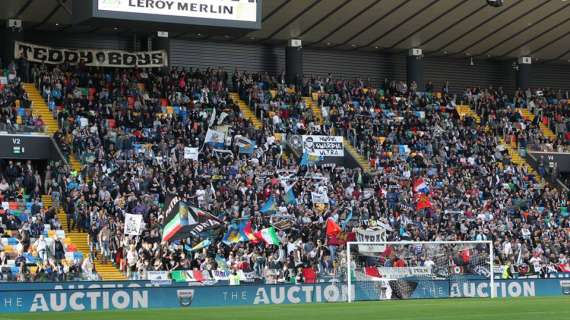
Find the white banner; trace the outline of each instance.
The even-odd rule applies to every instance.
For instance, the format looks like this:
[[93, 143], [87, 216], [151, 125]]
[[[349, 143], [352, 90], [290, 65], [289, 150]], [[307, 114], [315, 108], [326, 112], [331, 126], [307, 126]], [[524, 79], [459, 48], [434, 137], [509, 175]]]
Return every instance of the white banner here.
[[[356, 238], [358, 242], [382, 242], [387, 240], [386, 228], [382, 227], [371, 227], [373, 228], [363, 229], [360, 228], [356, 230]], [[386, 250], [386, 245], [368, 244], [359, 244], [358, 247], [360, 254], [368, 256], [377, 256]]]
[[142, 226], [143, 222], [142, 219], [142, 215], [126, 214], [125, 217], [124, 235], [140, 235], [142, 231]]
[[81, 62], [90, 67], [114, 67], [123, 68], [146, 67], [163, 67], [168, 66], [168, 59], [166, 51], [162, 50], [158, 51], [152, 51], [130, 52], [118, 50], [88, 49], [77, 49], [57, 48], [32, 44], [16, 41], [14, 48], [14, 58], [23, 58], [31, 62], [51, 64], [62, 64], [67, 63], [73, 65], [79, 64]]
[[236, 21], [253, 22], [257, 22], [257, 4], [255, 0], [227, 0], [223, 1], [217, 0], [155, 0], [151, 1], [145, 0], [97, 0], [98, 10], [107, 11], [159, 15], [176, 16], [194, 18], [215, 19]]
[[329, 198], [326, 192], [311, 192], [311, 197], [313, 204], [329, 204]]
[[147, 280], [156, 281], [158, 281], [169, 280], [169, 272], [167, 271], [146, 271], [147, 276]]
[[225, 133], [220, 131], [217, 131], [212, 129], [208, 129], [205, 139], [205, 143], [219, 144], [224, 145], [225, 143]]
[[393, 279], [399, 279], [408, 277], [427, 276], [432, 276], [432, 271], [430, 267], [377, 267], [379, 273], [382, 278]]
[[343, 136], [328, 136], [306, 135], [302, 135], [303, 145], [303, 149], [304, 153], [315, 156], [338, 157], [344, 157]]
[[184, 159], [198, 160], [199, 152], [199, 148], [187, 147], [185, 147], [184, 150]]

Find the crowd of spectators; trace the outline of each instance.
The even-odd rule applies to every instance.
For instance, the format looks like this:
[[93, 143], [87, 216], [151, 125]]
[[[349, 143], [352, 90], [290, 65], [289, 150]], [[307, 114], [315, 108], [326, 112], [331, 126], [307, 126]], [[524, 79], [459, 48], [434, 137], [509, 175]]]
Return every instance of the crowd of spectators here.
[[51, 168], [58, 168], [62, 166], [58, 161], [50, 164], [45, 172], [40, 173], [40, 168], [29, 160], [25, 162], [9, 161], [3, 160], [0, 164], [1, 179], [0, 184], [0, 215], [2, 240], [0, 246], [0, 276], [2, 280], [33, 281], [58, 281], [80, 279], [91, 273], [92, 269], [86, 268], [88, 261], [83, 258], [66, 239], [65, 232], [56, 212], [57, 208], [44, 206], [41, 195], [52, 190], [55, 181], [62, 181], [64, 177]]
[[[569, 244], [568, 194], [543, 183], [523, 168], [512, 164], [499, 138], [515, 137], [519, 143], [543, 144], [547, 141], [535, 124], [524, 121], [519, 114], [505, 106], [507, 101], [501, 88], [482, 91], [465, 91], [466, 100], [477, 101], [476, 109], [482, 116], [481, 126], [469, 117], [461, 118], [456, 110], [456, 97], [447, 94], [447, 82], [436, 92], [432, 83], [428, 82], [424, 91], [410, 90], [396, 82], [386, 80], [379, 89], [367, 87], [363, 81], [340, 81], [329, 78], [309, 82], [318, 96], [318, 104], [325, 119], [323, 127], [327, 133], [344, 135], [369, 161], [375, 172], [365, 187], [374, 187], [380, 206], [375, 208], [359, 205], [365, 213], [359, 212], [361, 217], [371, 216], [385, 219], [395, 230], [388, 238], [392, 240], [493, 240], [498, 259], [497, 264], [515, 266], [524, 270], [539, 258], [542, 268], [535, 263], [534, 270], [538, 272], [548, 265], [550, 271], [566, 269]], [[277, 83], [278, 94], [271, 98], [263, 88], [272, 86], [263, 77], [244, 73], [242, 95], [257, 109], [273, 111], [275, 105], [287, 110], [298, 109], [300, 104], [288, 105], [279, 92], [284, 92]], [[417, 210], [417, 200], [411, 185], [418, 179], [425, 180], [429, 186], [430, 208]], [[276, 121], [268, 116], [268, 122], [279, 128], [285, 111]], [[304, 121], [310, 121], [311, 117], [300, 117]], [[294, 129], [286, 132], [295, 133]]]
[[15, 64], [10, 64], [6, 70], [0, 70], [0, 130], [11, 133], [18, 132], [40, 132], [44, 131], [44, 122], [40, 115], [33, 114], [32, 109], [32, 103], [22, 85], [21, 78], [17, 76]]
[[[454, 97], [447, 94], [447, 82], [438, 90], [429, 82], [423, 92], [416, 85], [386, 80], [378, 89], [359, 80], [309, 79], [299, 88], [286, 87], [280, 77], [235, 71], [231, 78], [224, 69], [94, 69], [81, 66], [35, 67], [31, 70], [37, 85], [61, 126], [55, 137], [65, 154], [81, 160], [81, 171], [54, 163], [27, 193], [37, 198], [42, 191], [51, 195], [54, 206], [42, 220], [66, 231], [88, 232], [91, 252], [68, 268], [96, 278], [93, 260], [114, 263], [132, 279], [146, 278], [147, 271], [203, 270], [238, 270], [269, 282], [301, 282], [316, 277], [339, 276], [346, 260], [343, 237], [326, 235], [329, 219], [342, 226], [347, 237], [357, 229], [379, 225], [387, 227], [387, 241], [412, 240], [493, 240], [498, 265], [512, 265], [518, 271], [529, 265], [535, 273], [548, 266], [559, 272], [568, 263], [570, 218], [567, 209], [567, 195], [544, 184], [511, 161], [498, 141], [506, 129], [499, 121], [490, 131], [470, 118], [458, 117]], [[373, 167], [371, 172], [339, 166], [301, 165], [284, 151], [284, 135], [317, 134], [345, 136]], [[215, 215], [225, 226], [179, 241], [163, 242], [161, 232], [165, 217], [161, 207], [174, 195]], [[266, 245], [263, 241], [222, 242], [228, 227], [249, 220], [254, 231], [276, 225], [280, 245]], [[264, 118], [262, 129], [257, 129], [243, 115], [228, 93], [232, 87]], [[145, 228], [140, 237], [123, 234], [126, 213], [142, 215]], [[207, 131], [213, 128], [226, 133], [225, 148], [205, 143]], [[39, 259], [56, 262], [37, 268], [45, 273], [60, 274], [56, 254], [51, 251]], [[241, 153], [236, 139], [238, 135], [254, 141], [258, 149], [252, 153]], [[324, 190], [330, 200], [328, 207], [314, 203], [310, 193]], [[314, 113], [302, 96], [314, 94], [321, 115]], [[67, 215], [68, 226], [60, 226], [53, 213], [61, 207]], [[184, 158], [185, 147], [200, 148], [198, 161]], [[420, 197], [413, 184], [422, 180], [427, 187]], [[294, 205], [286, 198], [288, 183], [293, 183]], [[391, 267], [398, 257], [390, 257], [375, 263]], [[207, 238], [211, 244], [197, 251], [191, 248]], [[423, 260], [411, 258], [398, 264], [413, 265]], [[268, 201], [275, 201], [270, 213], [262, 209]]]

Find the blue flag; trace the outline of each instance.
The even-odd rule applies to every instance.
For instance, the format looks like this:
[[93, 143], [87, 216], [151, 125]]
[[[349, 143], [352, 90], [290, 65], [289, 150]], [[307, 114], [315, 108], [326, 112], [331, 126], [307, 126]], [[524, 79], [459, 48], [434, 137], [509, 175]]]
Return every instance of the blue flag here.
[[289, 187], [284, 196], [284, 200], [286, 204], [297, 204], [296, 196], [295, 195], [293, 191], [293, 187]]
[[228, 226], [228, 229], [222, 240], [222, 242], [228, 245], [230, 244], [237, 243], [243, 241], [240, 231], [240, 229], [238, 225], [234, 223], [233, 223]]
[[277, 208], [276, 205], [275, 200], [273, 196], [272, 196], [264, 203], [265, 204], [261, 207], [260, 212], [265, 214], [268, 213], [275, 212]]
[[308, 153], [304, 152], [300, 163], [301, 166], [307, 166], [315, 164], [320, 161], [322, 161], [324, 160], [324, 156], [310, 155]]

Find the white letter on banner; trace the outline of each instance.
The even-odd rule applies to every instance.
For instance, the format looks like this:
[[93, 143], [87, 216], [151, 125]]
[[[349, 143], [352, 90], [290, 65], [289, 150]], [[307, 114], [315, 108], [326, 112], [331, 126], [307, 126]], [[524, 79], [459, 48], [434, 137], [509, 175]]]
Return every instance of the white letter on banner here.
[[32, 305], [30, 309], [30, 312], [34, 312], [41, 311], [46, 312], [50, 311], [48, 306], [47, 305], [46, 300], [43, 294], [36, 294], [33, 299]]
[[90, 299], [90, 309], [93, 310], [97, 310], [97, 298], [101, 297], [101, 293], [97, 291], [90, 291], [86, 293], [86, 297]]
[[464, 283], [463, 286], [463, 295], [466, 297], [475, 297], [476, 291], [476, 284], [474, 283]]
[[312, 296], [314, 289], [312, 286], [306, 286], [302, 287], [302, 289], [305, 293], [305, 303], [311, 303], [312, 301]]
[[68, 294], [64, 293], [59, 294], [60, 298], [60, 304], [57, 304], [57, 298], [58, 294], [56, 293], [51, 293], [50, 296], [50, 306], [52, 311], [64, 311], [66, 307], [67, 303], [67, 295]]
[[509, 297], [520, 297], [522, 290], [522, 289], [519, 283], [517, 282], [512, 282], [508, 285], [507, 289]]
[[300, 290], [300, 288], [298, 287], [290, 287], [287, 293], [287, 298], [290, 303], [297, 304], [301, 302], [300, 298], [297, 295], [297, 294]]
[[458, 283], [454, 283], [451, 285], [450, 292], [450, 297], [461, 297], [461, 293], [460, 291], [459, 284]]
[[530, 282], [525, 282], [527, 281], [523, 282], [523, 295], [526, 297], [531, 296], [529, 297], [533, 297], [536, 295], [535, 290], [535, 285], [534, 281]]
[[323, 293], [325, 301], [330, 302], [335, 302], [339, 301], [340, 295], [339, 289], [334, 285], [330, 285], [326, 287], [325, 288]]
[[129, 306], [130, 302], [130, 298], [127, 292], [121, 290], [114, 293], [113, 294], [111, 299], [113, 307], [116, 309], [125, 309]]
[[[282, 304], [285, 300], [286, 296], [284, 287], [280, 287], [278, 288], [272, 287], [270, 290], [271, 302], [275, 304]], [[279, 290], [279, 292], [276, 291]]]
[[253, 303], [256, 304], [261, 304], [261, 303], [265, 304], [269, 304], [270, 302], [267, 294], [264, 288], [259, 288], [257, 291], [256, 296]]
[[486, 283], [481, 283], [477, 288], [477, 296], [481, 298], [484, 297], [488, 297], [489, 295], [488, 296], [487, 290], [483, 291], [485, 290], [483, 289], [488, 289], [488, 284]]
[[103, 305], [103, 310], [109, 310], [109, 292], [107, 291], [103, 291], [103, 299], [102, 297]]
[[133, 293], [133, 309], [140, 309], [138, 308], [147, 309], [148, 307], [148, 291], [144, 290], [145, 291], [134, 290]]
[[83, 304], [80, 304], [76, 301], [79, 299], [84, 299], [82, 298], [86, 295], [82, 292], [75, 292], [71, 294], [69, 300], [69, 305], [72, 310], [77, 311], [83, 311], [85, 308]]

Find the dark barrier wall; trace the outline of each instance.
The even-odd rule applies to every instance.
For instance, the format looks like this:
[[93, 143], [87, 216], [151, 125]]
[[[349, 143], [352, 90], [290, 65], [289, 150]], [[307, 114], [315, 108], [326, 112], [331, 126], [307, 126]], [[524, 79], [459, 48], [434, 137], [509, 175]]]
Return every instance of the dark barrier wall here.
[[424, 79], [423, 56], [414, 56], [408, 55], [406, 59], [407, 59], [407, 82], [408, 86], [414, 81], [415, 81], [419, 90], [421, 90], [425, 87], [423, 79]]
[[555, 163], [557, 167], [557, 171], [561, 173], [566, 173], [570, 172], [570, 153], [541, 152], [528, 151], [536, 160], [538, 166], [542, 164], [545, 168], [551, 167], [551, 163]]
[[[209, 67], [214, 66], [224, 66], [231, 69], [235, 66], [243, 70], [249, 70], [254, 72], [263, 71], [278, 73], [285, 71], [285, 48], [279, 46], [253, 45], [171, 39], [171, 61], [173, 65]], [[317, 49], [309, 47], [303, 47], [303, 69], [305, 76], [326, 77], [331, 71], [337, 78], [352, 79], [360, 78], [369, 81], [374, 85], [380, 85], [385, 77], [400, 80], [406, 80], [406, 60], [407, 52], [392, 54], [350, 50], [346, 51]], [[448, 79], [451, 93], [461, 93], [466, 87], [475, 86], [486, 87], [490, 85], [496, 87], [501, 86], [508, 92], [513, 92], [516, 88], [516, 73], [512, 67], [513, 60], [498, 61], [475, 58], [473, 67], [468, 58], [440, 56], [424, 56], [424, 83], [431, 80], [439, 91], [444, 81]], [[544, 64], [533, 64], [530, 74], [530, 86], [534, 88], [543, 87], [559, 88], [570, 91], [570, 65]]]
[[[139, 282], [107, 282], [103, 283], [90, 283], [15, 284], [3, 285], [0, 294], [0, 313], [107, 310], [142, 309], [194, 307], [212, 307], [281, 304], [298, 304], [340, 302], [347, 301], [348, 288], [345, 284], [337, 283], [304, 284], [294, 285], [258, 285], [222, 286], [193, 286], [189, 283], [156, 287], [149, 287]], [[422, 280], [405, 297], [392, 294], [390, 297], [382, 296], [383, 299], [397, 299], [406, 298], [417, 299], [481, 297], [489, 297], [493, 289], [497, 297], [511, 297], [558, 296], [570, 294], [570, 281], [558, 279], [530, 279], [526, 280], [496, 280], [492, 290], [489, 281], [473, 280], [434, 281]], [[380, 300], [379, 287], [368, 282], [364, 283], [357, 282], [351, 288], [352, 296], [358, 301]]]
[[22, 41], [25, 35], [21, 32], [18, 32], [6, 30], [0, 30], [0, 67], [5, 67], [10, 63], [14, 56], [14, 45], [15, 41]]
[[288, 84], [301, 85], [303, 80], [303, 47], [286, 47], [286, 80]]
[[0, 154], [0, 159], [19, 159], [28, 160], [26, 159], [35, 160], [62, 160], [56, 148], [53, 144], [53, 140], [46, 136], [21, 135], [9, 134], [0, 134]]
[[516, 82], [517, 89], [518, 88], [523, 88], [521, 89], [529, 88], [529, 83], [530, 85], [529, 79], [532, 67], [530, 64], [524, 64], [522, 63], [518, 65], [519, 69], [517, 73]]
[[[229, 42], [213, 42], [176, 39], [170, 38], [170, 61], [172, 66], [198, 67], [202, 68], [222, 66], [233, 73], [234, 68], [255, 72], [264, 71], [277, 74], [285, 71], [285, 42], [282, 47], [258, 44], [240, 44]], [[305, 76], [326, 77], [330, 71], [338, 78], [349, 79], [369, 79], [374, 86], [378, 86], [386, 78], [401, 80], [406, 80], [406, 61], [407, 51], [399, 54], [392, 54], [350, 50], [346, 51], [336, 50], [326, 50], [303, 47], [303, 69]], [[485, 87], [491, 84], [496, 87], [501, 86], [508, 92], [514, 92], [516, 84], [516, 73], [512, 68], [512, 60], [499, 61], [474, 59], [474, 66], [470, 66], [468, 58], [437, 56], [424, 56], [424, 82], [431, 80], [439, 91], [444, 80], [448, 80], [451, 93], [460, 93], [467, 87], [475, 85]], [[25, 40], [32, 43], [73, 48], [104, 48], [133, 50], [133, 37], [122, 35], [102, 35], [83, 33], [73, 34], [67, 33], [63, 36], [56, 36], [52, 33], [25, 32]], [[570, 65], [554, 64], [533, 64], [530, 72], [529, 85], [533, 88], [547, 87], [570, 90]]]

